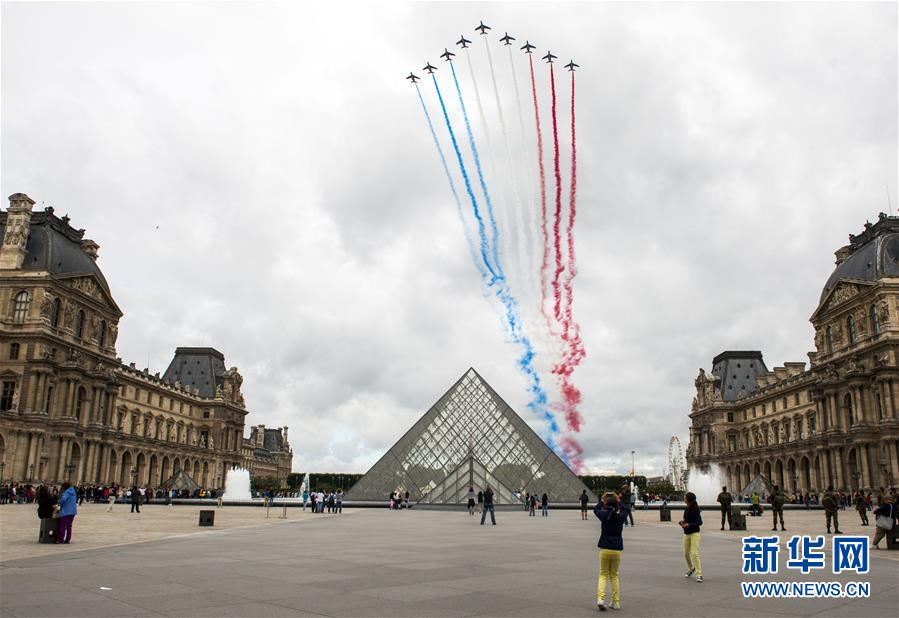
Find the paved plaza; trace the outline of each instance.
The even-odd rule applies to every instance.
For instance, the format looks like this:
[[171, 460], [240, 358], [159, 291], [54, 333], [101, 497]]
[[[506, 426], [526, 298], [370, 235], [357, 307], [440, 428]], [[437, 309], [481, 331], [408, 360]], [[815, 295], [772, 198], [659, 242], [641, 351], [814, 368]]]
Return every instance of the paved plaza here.
[[[196, 529], [197, 507], [145, 506], [144, 522], [171, 521], [170, 537], [158, 538], [158, 522], [150, 526], [153, 536], [141, 542], [143, 521], [122, 511], [116, 519], [106, 519], [100, 506], [87, 505], [76, 519], [74, 543], [68, 547], [37, 546], [33, 537], [14, 547], [18, 556], [29, 542], [35, 557], [4, 559], [0, 566], [0, 616], [595, 616], [598, 520], [580, 521], [577, 511], [552, 511], [549, 518], [532, 518], [519, 511], [499, 511], [497, 526], [483, 526], [463, 512], [367, 509], [336, 515], [313, 515], [291, 508], [288, 520], [265, 520], [261, 508], [231, 507], [217, 513], [217, 522], [231, 518], [231, 528]], [[625, 552], [621, 570], [623, 616], [894, 616], [899, 602], [899, 552], [872, 552], [871, 574], [849, 578], [839, 575], [801, 576], [784, 571], [770, 580], [861, 580], [871, 582], [872, 598], [863, 600], [746, 600], [740, 595], [740, 532], [718, 532], [715, 512], [707, 511], [701, 551], [706, 582], [700, 584], [683, 578], [682, 535], [675, 523], [659, 523], [657, 511], [637, 512], [637, 527], [625, 529]], [[35, 515], [30, 505], [0, 507], [0, 531], [5, 553], [9, 529], [24, 530]], [[788, 533], [816, 532], [822, 512], [787, 512]], [[845, 510], [843, 528], [846, 533], [871, 532], [857, 525], [854, 512]], [[133, 542], [105, 547], [89, 546], [98, 526], [110, 541]], [[750, 532], [768, 531], [769, 518], [749, 518]]]

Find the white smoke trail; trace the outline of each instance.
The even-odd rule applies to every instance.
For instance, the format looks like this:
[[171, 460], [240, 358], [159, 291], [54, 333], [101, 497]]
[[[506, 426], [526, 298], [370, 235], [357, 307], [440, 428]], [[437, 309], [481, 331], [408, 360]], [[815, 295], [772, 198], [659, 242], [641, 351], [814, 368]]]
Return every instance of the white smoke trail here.
[[524, 207], [519, 196], [517, 175], [513, 167], [510, 144], [497, 82], [496, 75], [488, 38], [484, 37], [491, 77], [504, 146], [508, 178], [514, 203], [507, 199], [503, 200], [515, 210], [514, 217], [516, 226], [514, 242], [511, 247], [517, 253], [519, 289], [528, 292], [527, 279], [529, 270], [528, 265], [528, 251], [524, 218]]

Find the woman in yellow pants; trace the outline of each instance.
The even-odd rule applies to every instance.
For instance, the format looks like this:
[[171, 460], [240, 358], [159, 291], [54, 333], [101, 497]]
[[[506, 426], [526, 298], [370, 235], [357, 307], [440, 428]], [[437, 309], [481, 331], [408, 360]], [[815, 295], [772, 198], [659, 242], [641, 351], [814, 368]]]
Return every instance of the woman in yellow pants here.
[[602, 521], [602, 531], [598, 544], [599, 550], [599, 575], [597, 593], [597, 606], [600, 611], [606, 611], [605, 596], [606, 584], [611, 583], [611, 603], [609, 607], [614, 610], [620, 609], [620, 597], [619, 578], [618, 574], [623, 548], [622, 529], [628, 513], [619, 510], [619, 500], [615, 493], [607, 492], [594, 508], [594, 514]]
[[688, 569], [685, 573], [685, 577], [689, 578], [695, 574], [695, 582], [702, 582], [703, 578], [699, 553], [700, 541], [700, 528], [703, 522], [695, 494], [688, 492], [685, 496], [686, 507], [683, 518], [679, 523], [684, 532], [684, 554]]

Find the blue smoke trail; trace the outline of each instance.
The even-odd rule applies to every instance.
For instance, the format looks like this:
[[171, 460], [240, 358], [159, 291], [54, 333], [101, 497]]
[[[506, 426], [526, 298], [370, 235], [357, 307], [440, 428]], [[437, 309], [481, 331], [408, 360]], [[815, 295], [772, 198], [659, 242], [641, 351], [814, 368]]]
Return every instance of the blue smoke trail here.
[[[432, 73], [432, 78], [451, 140], [463, 178], [478, 224], [481, 243], [481, 257], [492, 276], [492, 280], [484, 279], [489, 288], [493, 288], [504, 309], [504, 318], [508, 326], [512, 340], [523, 348], [523, 353], [517, 361], [518, 367], [529, 380], [528, 390], [531, 395], [531, 401], [526, 406], [549, 425], [548, 446], [556, 452], [554, 436], [560, 431], [553, 414], [547, 409], [547, 395], [542, 387], [539, 374], [532, 365], [535, 353], [530, 340], [524, 333], [519, 315], [518, 302], [513, 296], [502, 273], [498, 254], [494, 253], [498, 274], [493, 269], [490, 262], [484, 222], [479, 210], [455, 135], [436, 77]], [[479, 166], [469, 124], [468, 131], [477, 166]], [[487, 196], [486, 186], [482, 175], [480, 175], [482, 189]], [[568, 458], [564, 453], [558, 453], [565, 463], [569, 464]], [[456, 79], [456, 85], [461, 99], [461, 92]], [[495, 220], [492, 224], [495, 230]]]
[[464, 215], [460, 198], [456, 188], [455, 183], [449, 170], [447, 162], [437, 136], [431, 117], [417, 83], [415, 88], [422, 106], [433, 141], [439, 155], [440, 160], [450, 186], [456, 206], [458, 215], [463, 228], [466, 242], [471, 258], [482, 277], [486, 277], [487, 273], [481, 264], [477, 256], [475, 245], [468, 222]]
[[504, 275], [499, 258], [498, 241], [499, 234], [493, 210], [493, 205], [487, 188], [473, 134], [459, 83], [452, 62], [449, 62], [461, 108], [474, 161], [483, 195], [487, 206], [487, 211], [491, 226], [492, 240], [492, 253], [498, 273], [504, 278]]
[[492, 277], [488, 285], [493, 285], [502, 275], [498, 275], [491, 264], [489, 256], [489, 250], [484, 221], [479, 209], [476, 198], [473, 192], [468, 174], [465, 167], [455, 134], [452, 127], [442, 95], [436, 80], [436, 76], [431, 74], [451, 140], [463, 178], [465, 187], [472, 204], [474, 215], [477, 221], [480, 240], [480, 250], [482, 261]]

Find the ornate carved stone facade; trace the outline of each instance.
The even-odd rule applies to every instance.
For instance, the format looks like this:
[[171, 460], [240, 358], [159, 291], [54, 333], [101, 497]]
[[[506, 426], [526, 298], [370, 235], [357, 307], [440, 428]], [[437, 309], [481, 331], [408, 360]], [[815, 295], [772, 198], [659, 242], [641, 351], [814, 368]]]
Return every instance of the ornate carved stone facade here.
[[291, 472], [292, 460], [292, 453], [288, 440], [288, 427], [283, 427], [268, 429], [263, 425], [251, 426], [249, 439], [244, 439], [242, 452], [244, 465], [250, 472], [251, 476], [278, 478], [285, 486], [287, 475]]
[[899, 218], [881, 214], [876, 224], [867, 223], [861, 236], [850, 235], [850, 244], [837, 251], [837, 267], [827, 282], [810, 321], [815, 329], [815, 351], [809, 353], [809, 369], [804, 362], [792, 363], [767, 371], [760, 352], [725, 352], [714, 359], [711, 376], [701, 369], [696, 382], [697, 394], [692, 406], [688, 465], [701, 467], [716, 464], [722, 468], [730, 488], [740, 491], [759, 473], [789, 491], [820, 491], [830, 485], [843, 490], [895, 486], [899, 481], [899, 318]]
[[[221, 488], [227, 468], [244, 465], [253, 470], [255, 460], [244, 457], [244, 420], [247, 413], [241, 391], [242, 377], [236, 368], [225, 369], [223, 354], [211, 348], [179, 348], [164, 377], [125, 363], [115, 356], [118, 322], [122, 315], [96, 262], [99, 246], [54, 214], [52, 208], [32, 213], [33, 201], [23, 194], [14, 194], [8, 213], [0, 213], [0, 389], [0, 480], [137, 484], [157, 486], [182, 469], [204, 488]], [[286, 479], [292, 457], [287, 439], [277, 472]]]

